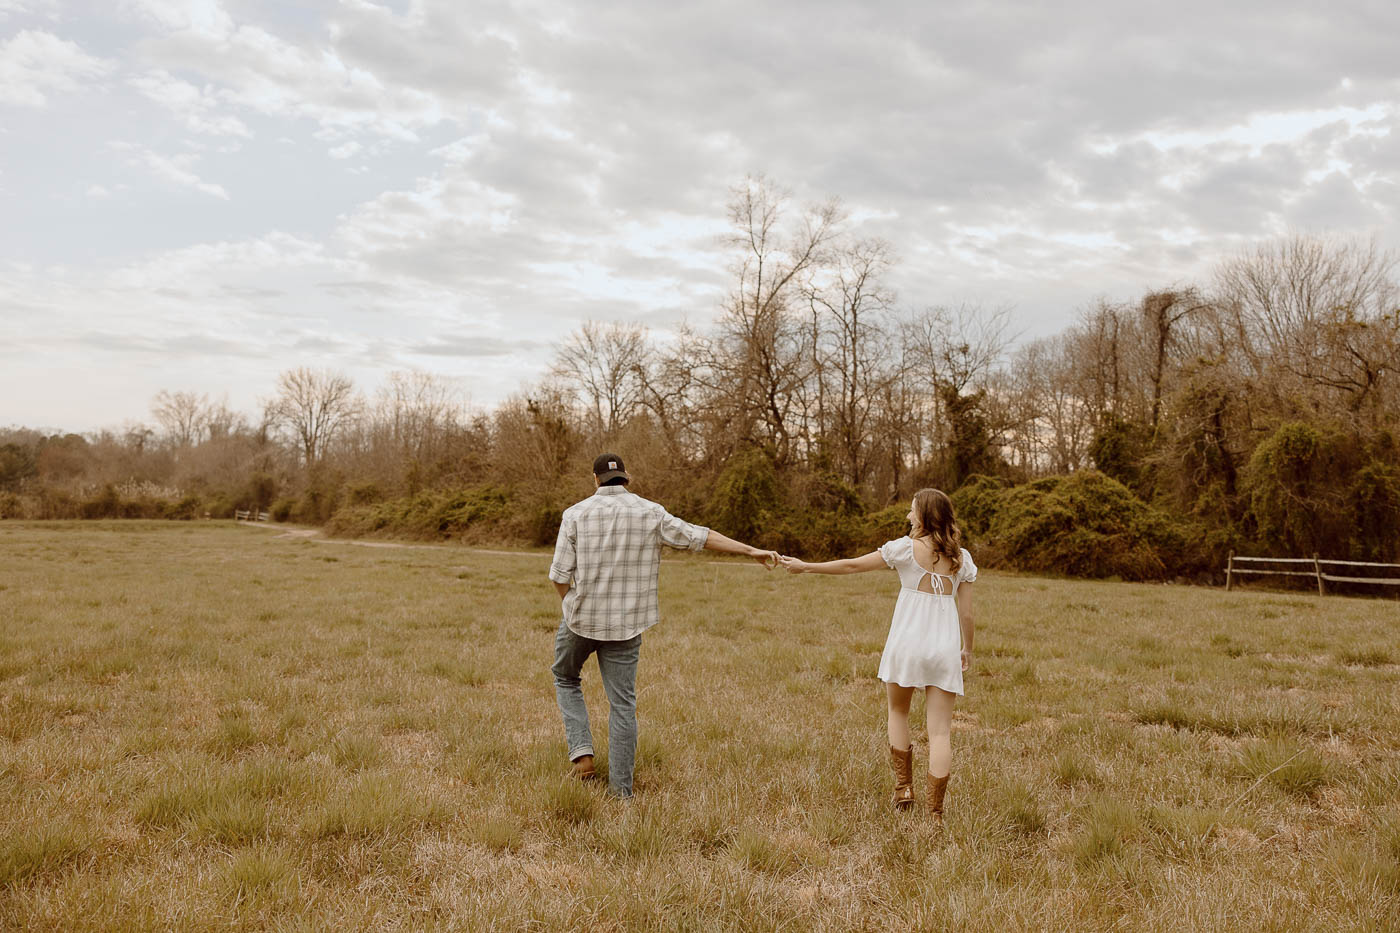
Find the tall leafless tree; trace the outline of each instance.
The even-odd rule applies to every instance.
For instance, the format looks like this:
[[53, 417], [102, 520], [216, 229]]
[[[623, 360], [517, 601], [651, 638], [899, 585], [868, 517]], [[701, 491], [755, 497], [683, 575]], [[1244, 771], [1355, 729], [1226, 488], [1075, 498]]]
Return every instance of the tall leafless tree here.
[[847, 241], [833, 249], [829, 268], [821, 275], [810, 276], [801, 289], [811, 311], [813, 363], [816, 386], [816, 424], [836, 452], [846, 479], [857, 487], [863, 483], [868, 465], [876, 405], [886, 382], [898, 374], [889, 364], [888, 335], [881, 320], [893, 307], [894, 295], [883, 282], [893, 263], [891, 247], [877, 238]]
[[299, 443], [304, 464], [309, 467], [316, 466], [337, 434], [358, 416], [361, 406], [355, 394], [352, 381], [345, 375], [327, 370], [315, 370], [303, 367], [283, 372], [278, 379], [277, 393], [268, 410], [277, 423], [291, 432]]
[[164, 431], [168, 442], [177, 449], [187, 448], [199, 442], [204, 431], [208, 406], [207, 396], [183, 391], [171, 392], [162, 389], [152, 401], [151, 412]]
[[722, 314], [716, 351], [710, 359], [716, 372], [715, 388], [734, 410], [730, 421], [738, 436], [771, 444], [780, 464], [792, 458], [793, 408], [799, 384], [807, 374], [809, 355], [802, 326], [793, 311], [805, 273], [827, 260], [827, 251], [841, 220], [840, 206], [834, 199], [805, 210], [796, 230], [785, 235], [780, 225], [788, 195], [758, 176], [735, 189], [728, 210], [735, 232], [730, 242], [741, 253], [734, 269], [736, 282]]
[[645, 368], [648, 362], [649, 350], [646, 329], [642, 325], [618, 322], [604, 323], [589, 321], [567, 338], [557, 351], [552, 371], [580, 395], [590, 414], [596, 430], [611, 436], [643, 407]]

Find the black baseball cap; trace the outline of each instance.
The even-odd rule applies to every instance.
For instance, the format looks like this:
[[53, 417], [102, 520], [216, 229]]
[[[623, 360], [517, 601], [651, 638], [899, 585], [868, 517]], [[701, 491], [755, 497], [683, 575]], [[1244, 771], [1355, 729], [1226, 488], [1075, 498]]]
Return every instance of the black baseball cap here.
[[604, 453], [595, 458], [593, 465], [593, 472], [600, 484], [619, 477], [626, 481], [631, 481], [621, 457], [613, 453]]

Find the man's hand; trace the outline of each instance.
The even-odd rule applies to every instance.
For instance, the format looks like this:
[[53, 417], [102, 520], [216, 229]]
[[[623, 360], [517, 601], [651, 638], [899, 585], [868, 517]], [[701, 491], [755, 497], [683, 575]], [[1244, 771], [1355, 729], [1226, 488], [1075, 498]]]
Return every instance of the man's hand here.
[[776, 551], [751, 548], [751, 552], [749, 556], [764, 566], [766, 570], [771, 570], [777, 567], [781, 560], [780, 555]]

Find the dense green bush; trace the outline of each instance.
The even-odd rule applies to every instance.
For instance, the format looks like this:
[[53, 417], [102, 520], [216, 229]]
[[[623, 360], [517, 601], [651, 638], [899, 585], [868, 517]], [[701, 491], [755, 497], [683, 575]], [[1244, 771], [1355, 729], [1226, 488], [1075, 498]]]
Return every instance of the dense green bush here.
[[984, 561], [1025, 570], [1089, 577], [1119, 577], [1132, 580], [1161, 579], [1175, 574], [1186, 561], [1187, 530], [1141, 500], [1119, 482], [1094, 470], [1069, 475], [1049, 477], [1006, 490], [994, 510], [986, 535]]
[[197, 496], [186, 496], [174, 503], [167, 503], [163, 517], [175, 520], [192, 520], [200, 517], [203, 511], [203, 500]]
[[1347, 510], [1351, 517], [1350, 557], [1357, 560], [1387, 562], [1393, 560], [1400, 551], [1400, 471], [1392, 464], [1373, 458], [1355, 472], [1347, 489]]
[[713, 489], [707, 514], [708, 524], [730, 537], [746, 541], [757, 539], [766, 529], [770, 532], [782, 525], [783, 503], [775, 467], [767, 453], [757, 448], [747, 448], [734, 455], [725, 466]]
[[1292, 422], [1282, 424], [1257, 445], [1244, 472], [1243, 490], [1248, 498], [1247, 518], [1253, 523], [1257, 543], [1268, 553], [1296, 556], [1318, 553], [1323, 556], [1385, 561], [1393, 560], [1400, 549], [1400, 473], [1389, 434], [1380, 433], [1366, 441], [1339, 427]]
[[995, 520], [1006, 490], [1011, 485], [1003, 479], [979, 474], [971, 477], [950, 496], [958, 524], [966, 543], [978, 542], [988, 534]]
[[[382, 534], [423, 539], [440, 539], [460, 536], [470, 530], [480, 531], [486, 528], [496, 528], [512, 517], [512, 497], [505, 489], [491, 485], [453, 491], [429, 490], [412, 496], [368, 505], [348, 506], [339, 509], [325, 525], [332, 534], [353, 537]], [[551, 543], [558, 526], [556, 518], [549, 538]], [[532, 515], [536, 524], [546, 519]], [[532, 529], [530, 537], [539, 538]]]

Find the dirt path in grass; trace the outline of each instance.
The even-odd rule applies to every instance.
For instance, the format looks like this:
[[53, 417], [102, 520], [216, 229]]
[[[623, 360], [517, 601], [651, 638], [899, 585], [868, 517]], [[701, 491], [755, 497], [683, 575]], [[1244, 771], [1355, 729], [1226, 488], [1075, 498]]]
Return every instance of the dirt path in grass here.
[[[321, 530], [312, 528], [287, 528], [274, 535], [273, 539], [293, 539], [308, 540], [320, 544], [332, 544], [349, 545], [372, 548], [405, 549], [449, 549], [474, 553], [536, 557], [548, 557], [548, 554], [529, 552], [472, 548], [451, 545], [435, 544], [420, 544], [386, 541], [375, 541], [352, 539], [338, 539], [325, 536]], [[239, 524], [276, 530], [276, 528], [255, 523], [243, 522]]]
[[[295, 539], [308, 540], [320, 544], [332, 544], [349, 545], [372, 548], [405, 549], [447, 549], [470, 553], [550, 559], [553, 555], [543, 552], [533, 552], [467, 547], [456, 545], [432, 544], [416, 544], [386, 541], [372, 541], [353, 539], [338, 539], [325, 536], [321, 530], [313, 528], [281, 528], [258, 523], [238, 522], [242, 525], [280, 531], [273, 539]], [[730, 564], [742, 564], [746, 561], [723, 561], [717, 563]], [[686, 562], [662, 558], [662, 563]]]

